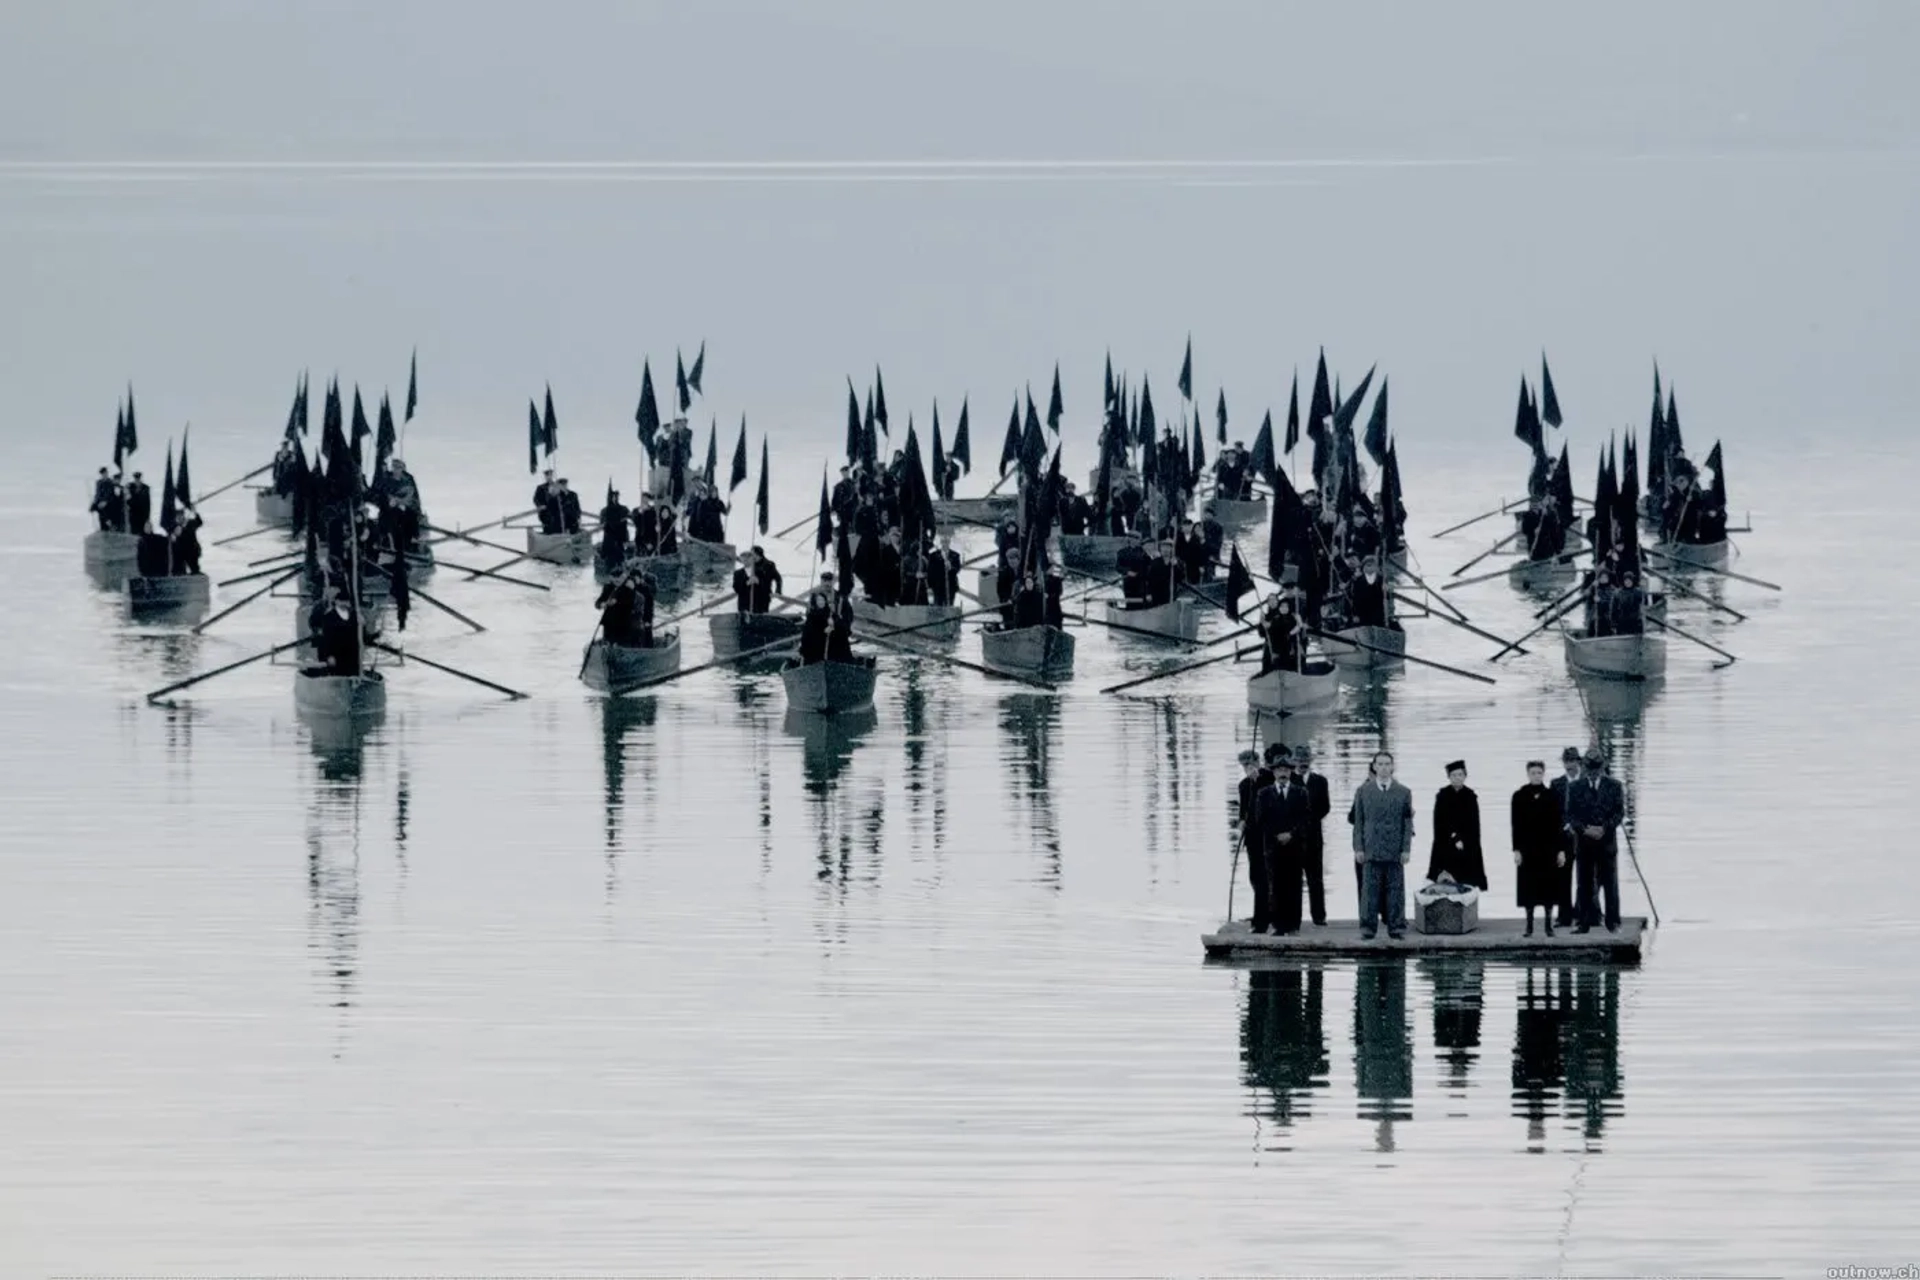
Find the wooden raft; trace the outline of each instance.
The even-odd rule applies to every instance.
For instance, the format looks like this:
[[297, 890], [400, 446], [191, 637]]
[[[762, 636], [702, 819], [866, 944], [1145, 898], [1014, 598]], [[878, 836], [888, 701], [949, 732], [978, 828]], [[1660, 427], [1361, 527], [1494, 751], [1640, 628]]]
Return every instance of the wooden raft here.
[[1250, 959], [1271, 957], [1463, 954], [1522, 959], [1602, 960], [1614, 963], [1638, 963], [1651, 936], [1644, 917], [1623, 917], [1617, 933], [1608, 933], [1602, 925], [1583, 935], [1557, 927], [1553, 938], [1546, 937], [1538, 928], [1532, 937], [1523, 936], [1524, 922], [1521, 918], [1482, 919], [1473, 931], [1462, 934], [1422, 934], [1409, 927], [1403, 939], [1393, 940], [1383, 925], [1372, 940], [1362, 938], [1357, 920], [1331, 921], [1324, 927], [1305, 922], [1296, 935], [1253, 934], [1245, 921], [1232, 921], [1201, 937], [1208, 958]]

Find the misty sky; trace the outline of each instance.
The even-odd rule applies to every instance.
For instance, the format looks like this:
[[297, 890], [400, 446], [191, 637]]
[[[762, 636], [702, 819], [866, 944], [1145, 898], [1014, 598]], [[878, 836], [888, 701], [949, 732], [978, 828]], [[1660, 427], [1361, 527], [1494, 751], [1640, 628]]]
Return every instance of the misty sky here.
[[[191, 418], [213, 432], [273, 432], [298, 369], [393, 385], [417, 343], [433, 407], [511, 445], [527, 397], [551, 379], [566, 416], [612, 434], [629, 422], [641, 361], [707, 340], [715, 407], [776, 429], [836, 430], [847, 378], [884, 364], [896, 411], [966, 394], [996, 428], [1014, 389], [1065, 361], [1070, 416], [1093, 411], [1102, 352], [1170, 384], [1188, 330], [1208, 399], [1221, 383], [1246, 434], [1322, 342], [1351, 379], [1375, 360], [1393, 377], [1395, 425], [1406, 452], [1507, 431], [1517, 377], [1549, 349], [1570, 418], [1597, 433], [1642, 419], [1652, 358], [1671, 369], [1697, 432], [1824, 437], [1904, 426], [1920, 258], [1910, 236], [1920, 205], [1920, 9], [1905, 3], [1420, 4], [766, 3], [103, 3], [73, 0], [0, 7], [0, 355], [11, 433], [33, 422], [110, 435], [113, 397], [131, 377], [161, 421]], [[730, 171], [467, 172], [180, 168], [202, 162], [730, 161]], [[1244, 162], [1210, 169], [951, 168], [959, 162]], [[878, 167], [765, 170], [791, 161]]]

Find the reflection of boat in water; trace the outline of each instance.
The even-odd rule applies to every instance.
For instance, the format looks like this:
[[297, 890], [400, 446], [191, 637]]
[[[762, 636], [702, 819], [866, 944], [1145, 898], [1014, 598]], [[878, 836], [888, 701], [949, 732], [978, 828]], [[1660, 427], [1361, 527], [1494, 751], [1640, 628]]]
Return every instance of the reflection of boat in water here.
[[296, 708], [310, 721], [335, 721], [343, 723], [378, 718], [384, 714], [387, 702], [384, 678], [378, 671], [368, 668], [361, 674], [336, 674], [323, 666], [297, 668], [294, 677], [294, 697]]
[[810, 788], [821, 789], [831, 784], [850, 761], [855, 747], [878, 723], [878, 712], [870, 704], [862, 709], [825, 715], [790, 706], [783, 720], [783, 733], [802, 740], [803, 768]]
[[629, 737], [653, 726], [657, 721], [658, 700], [651, 696], [641, 696], [603, 699], [599, 702], [602, 733], [605, 828], [606, 840], [609, 850], [617, 846], [619, 837], [619, 816], [623, 805], [626, 776], [626, 754]]
[[375, 731], [385, 723], [385, 702], [383, 697], [376, 707], [358, 714], [345, 715], [316, 712], [296, 698], [296, 718], [306, 731], [311, 752], [320, 763], [322, 776], [331, 781], [357, 780], [362, 774], [366, 748]]
[[1565, 633], [1564, 645], [1569, 669], [1575, 673], [1622, 681], [1643, 681], [1659, 679], [1666, 673], [1667, 643], [1662, 637], [1644, 634], [1624, 634], [1593, 637], [1580, 630], [1569, 629]]
[[210, 582], [205, 574], [177, 574], [159, 577], [149, 577], [136, 574], [126, 579], [129, 616], [136, 621], [184, 622], [196, 619], [208, 609], [210, 600]]
[[1596, 721], [1620, 724], [1637, 724], [1664, 688], [1664, 680], [1629, 681], [1590, 676], [1576, 672], [1573, 677], [1576, 688], [1591, 717]]

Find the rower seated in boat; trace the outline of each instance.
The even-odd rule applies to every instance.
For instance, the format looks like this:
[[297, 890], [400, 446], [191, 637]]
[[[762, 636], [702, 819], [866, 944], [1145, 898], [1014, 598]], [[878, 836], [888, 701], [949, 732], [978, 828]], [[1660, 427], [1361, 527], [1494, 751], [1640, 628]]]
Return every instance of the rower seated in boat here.
[[769, 612], [774, 596], [782, 592], [784, 585], [777, 567], [765, 556], [761, 546], [755, 545], [741, 556], [742, 566], [735, 570], [733, 581], [738, 613], [764, 614]]
[[320, 665], [326, 672], [336, 675], [361, 675], [363, 646], [377, 638], [377, 632], [369, 623], [362, 629], [356, 629], [351, 603], [346, 594], [330, 583], [307, 617], [308, 630]]
[[601, 621], [603, 633], [609, 644], [625, 647], [650, 648], [653, 643], [654, 608], [656, 592], [653, 580], [636, 565], [629, 565], [602, 590], [595, 604], [602, 610]]
[[1292, 591], [1283, 591], [1269, 606], [1258, 627], [1263, 639], [1261, 675], [1276, 670], [1303, 671], [1305, 667], [1305, 634], [1300, 626]]
[[609, 488], [607, 502], [599, 515], [602, 536], [599, 547], [600, 558], [608, 565], [619, 565], [627, 559], [629, 548], [629, 510], [620, 500], [619, 491]]
[[1385, 584], [1381, 577], [1378, 562], [1370, 558], [1363, 563], [1360, 573], [1349, 585], [1346, 597], [1346, 614], [1351, 625], [1384, 628], [1390, 625], [1388, 616]]

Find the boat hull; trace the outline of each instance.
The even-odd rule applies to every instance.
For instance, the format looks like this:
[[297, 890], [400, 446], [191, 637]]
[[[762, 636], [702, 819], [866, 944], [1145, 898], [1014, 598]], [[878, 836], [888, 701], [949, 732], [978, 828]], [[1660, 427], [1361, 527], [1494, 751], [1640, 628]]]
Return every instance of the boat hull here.
[[1363, 626], [1343, 629], [1332, 634], [1340, 639], [1359, 642], [1368, 648], [1352, 647], [1329, 643], [1327, 654], [1337, 667], [1354, 670], [1377, 669], [1401, 664], [1405, 656], [1406, 634], [1402, 628]]
[[1578, 631], [1568, 631], [1564, 639], [1566, 658], [1569, 668], [1576, 673], [1608, 679], [1638, 681], [1661, 678], [1666, 670], [1667, 644], [1663, 637], [1648, 635], [1632, 635], [1589, 637]]
[[548, 534], [531, 528], [526, 531], [527, 553], [531, 558], [555, 564], [576, 565], [587, 563], [595, 555], [592, 537], [586, 532]]
[[1106, 604], [1106, 620], [1117, 627], [1127, 628], [1119, 634], [1128, 635], [1138, 632], [1150, 632], [1156, 637], [1176, 642], [1192, 642], [1197, 640], [1199, 628], [1199, 609], [1192, 601], [1177, 600], [1164, 605], [1142, 608], [1128, 608], [1120, 602], [1110, 601]]
[[823, 715], [840, 714], [872, 710], [877, 674], [874, 658], [868, 657], [851, 663], [827, 661], [805, 665], [795, 664], [782, 668], [781, 677], [789, 705], [793, 710]]
[[138, 553], [138, 539], [135, 535], [113, 531], [96, 531], [87, 534], [83, 541], [83, 558], [86, 564], [95, 566], [136, 562]]
[[790, 648], [797, 646], [803, 621], [799, 616], [781, 613], [751, 614], [734, 613], [713, 615], [708, 620], [714, 655], [717, 659], [730, 659], [777, 642], [791, 642], [781, 649], [770, 650], [763, 656], [782, 661]]
[[296, 708], [307, 715], [333, 720], [374, 717], [383, 713], [386, 706], [386, 689], [384, 680], [378, 672], [371, 671], [353, 676], [331, 674], [323, 668], [302, 668], [295, 671], [294, 694]]
[[964, 524], [997, 525], [1006, 518], [1015, 514], [1018, 504], [1017, 495], [992, 495], [972, 498], [935, 499], [933, 504], [936, 520], [946, 524]]
[[997, 608], [1003, 604], [998, 594], [998, 571], [991, 569], [981, 569], [976, 571], [976, 592], [981, 608]]
[[132, 576], [127, 579], [129, 613], [136, 618], [157, 615], [172, 615], [205, 611], [210, 601], [210, 582], [205, 574], [193, 574], [155, 578]]
[[613, 645], [603, 639], [593, 640], [587, 649], [580, 679], [595, 691], [614, 693], [657, 679], [678, 670], [681, 664], [681, 648], [678, 630], [670, 629], [655, 636], [656, 644], [647, 648]]
[[1330, 662], [1310, 664], [1304, 673], [1278, 669], [1251, 677], [1247, 683], [1248, 706], [1254, 710], [1269, 713], [1289, 714], [1325, 708], [1334, 704], [1338, 693], [1337, 668]]
[[1265, 497], [1257, 497], [1252, 500], [1243, 500], [1215, 498], [1204, 504], [1211, 507], [1215, 517], [1223, 526], [1244, 526], [1258, 523], [1265, 520], [1269, 508]]
[[[959, 640], [961, 611], [958, 606], [914, 605], [883, 607], [864, 599], [854, 599], [853, 610], [856, 619], [875, 625], [877, 639], [910, 646], [933, 647], [951, 644]], [[900, 631], [910, 628], [919, 628], [895, 639], [887, 630]]]
[[[663, 592], [681, 589], [692, 576], [689, 563], [679, 552], [672, 555], [629, 558], [624, 564], [637, 564], [654, 582], [657, 590]], [[597, 582], [604, 584], [612, 580], [614, 569], [596, 551], [593, 557], [594, 573]]]
[[711, 574], [731, 569], [738, 562], [738, 554], [734, 545], [722, 542], [708, 542], [692, 538], [683, 538], [680, 545], [680, 554], [694, 573]]
[[1067, 564], [1079, 569], [1095, 571], [1111, 571], [1117, 568], [1117, 556], [1133, 540], [1125, 536], [1096, 535], [1061, 535], [1058, 540], [1061, 558]]
[[1661, 556], [1669, 557], [1671, 562], [1691, 568], [1723, 568], [1728, 562], [1730, 555], [1730, 544], [1723, 540], [1715, 543], [1697, 545], [1677, 543], [1656, 543], [1654, 549]]
[[994, 669], [1042, 677], [1063, 677], [1071, 674], [1074, 660], [1075, 639], [1065, 632], [1051, 627], [1037, 626], [1010, 630], [988, 629], [981, 632], [983, 664]]
[[1521, 560], [1508, 567], [1508, 581], [1516, 588], [1529, 591], [1564, 590], [1581, 570], [1576, 563], [1551, 558], [1543, 560]]
[[293, 522], [293, 500], [291, 496], [277, 494], [270, 490], [256, 490], [255, 495], [255, 505], [256, 517], [261, 524], [276, 527], [290, 527]]

